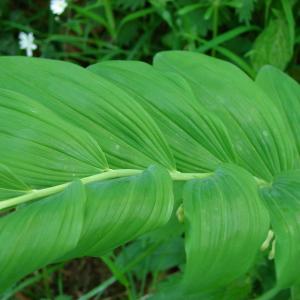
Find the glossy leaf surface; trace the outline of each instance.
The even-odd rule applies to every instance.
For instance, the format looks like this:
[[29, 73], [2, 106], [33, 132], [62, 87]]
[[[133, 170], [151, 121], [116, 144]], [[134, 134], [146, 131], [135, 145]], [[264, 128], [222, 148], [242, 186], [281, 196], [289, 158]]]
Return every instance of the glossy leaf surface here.
[[278, 71], [268, 67], [262, 69], [255, 83], [232, 64], [199, 54], [175, 51], [157, 54], [153, 66], [137, 62], [107, 62], [94, 65], [87, 70], [65, 62], [9, 57], [0, 59], [0, 271], [8, 277], [0, 283], [1, 291], [32, 271], [49, 264], [84, 256], [100, 256], [125, 243], [142, 235], [151, 242], [180, 236], [181, 242], [185, 231], [186, 266], [182, 266], [184, 257], [181, 244], [180, 260], [174, 258], [161, 269], [167, 269], [180, 261], [180, 276], [170, 285], [167, 297], [174, 299], [239, 300], [252, 283], [246, 279], [270, 227], [269, 215], [276, 238], [275, 259], [278, 285], [261, 299], [270, 299], [281, 289], [297, 285], [297, 260], [299, 256], [299, 166], [299, 85]]
[[78, 182], [73, 184], [66, 190], [63, 193], [48, 197], [43, 200], [20, 209], [6, 216], [0, 218], [0, 271], [1, 275], [0, 288], [0, 292], [7, 288], [16, 281], [29, 273], [54, 261], [59, 258], [62, 254], [71, 250], [77, 245], [82, 228], [83, 220], [83, 213], [86, 200], [84, 190], [81, 184]]
[[107, 156], [110, 167], [127, 168], [144, 168], [155, 162], [165, 166], [169, 169], [175, 169], [172, 155], [159, 129], [147, 112], [131, 97], [125, 92], [105, 79], [100, 80], [97, 76], [78, 66], [65, 62], [42, 59], [15, 57], [0, 57], [0, 88], [5, 88], [18, 92], [38, 101], [67, 121], [88, 132], [96, 140]]
[[47, 264], [62, 260], [83, 256], [99, 256], [127, 241], [166, 223], [171, 215], [173, 204], [172, 185], [168, 172], [161, 167], [153, 166], [140, 175], [89, 184], [85, 187], [78, 181], [72, 184], [63, 192], [28, 205], [0, 218], [0, 273], [5, 275], [0, 282], [0, 291], [2, 291], [21, 277]]
[[29, 190], [31, 189], [22, 181], [18, 178], [16, 176], [8, 167], [2, 164], [0, 164], [0, 200], [5, 199], [19, 195], [20, 195]]
[[0, 89], [0, 149], [1, 163], [10, 168], [13, 173], [28, 185], [34, 188], [48, 186], [71, 181], [75, 178], [79, 178], [94, 174], [103, 172], [108, 166], [104, 154], [96, 142], [92, 139], [90, 135], [62, 120], [52, 112], [37, 102], [26, 97], [18, 93], [7, 90]]
[[292, 130], [296, 144], [297, 142], [298, 153], [300, 153], [300, 88], [299, 84], [294, 80], [290, 77], [279, 70], [271, 66], [266, 66], [261, 69], [256, 78], [256, 82], [269, 96], [273, 100], [274, 104], [278, 107], [281, 112], [285, 114], [286, 120], [289, 124]]
[[235, 161], [235, 154], [226, 128], [224, 124], [195, 99], [193, 92], [185, 80], [180, 76], [166, 76], [149, 65], [141, 62], [112, 61], [110, 62], [103, 62], [89, 67], [88, 69], [93, 72], [112, 81], [120, 86], [130, 93], [153, 117], [163, 132], [174, 154], [176, 161], [179, 170], [186, 172], [199, 172], [212, 171], [222, 162], [230, 162]]
[[84, 224], [80, 241], [75, 251], [67, 255], [68, 258], [86, 255], [97, 256], [104, 254], [125, 242], [159, 226], [164, 225], [169, 219], [171, 215], [173, 207], [173, 195], [171, 178], [166, 170], [157, 166], [150, 167], [140, 175], [100, 182], [91, 183], [86, 186], [87, 199], [87, 207], [85, 213], [86, 222]]
[[263, 91], [258, 87], [240, 70], [231, 64], [220, 60], [196, 53], [179, 51], [171, 51], [157, 54], [154, 61], [154, 66], [160, 70], [178, 73], [182, 75], [189, 83], [198, 101], [222, 120], [226, 126], [238, 157], [238, 163], [256, 176], [271, 181], [273, 176], [292, 167], [294, 164], [296, 152], [292, 139], [292, 134], [284, 121], [283, 117], [279, 111]]
[[266, 187], [261, 193], [263, 198], [269, 209], [271, 217], [271, 224], [275, 234], [275, 261], [277, 277], [277, 285], [280, 289], [289, 287], [295, 284], [299, 284], [299, 267], [300, 245], [300, 170], [294, 170], [279, 176], [276, 179], [271, 187]]
[[266, 237], [269, 225], [269, 219], [268, 212], [258, 196], [256, 184], [250, 174], [241, 168], [229, 165], [218, 168], [214, 175], [204, 179], [195, 179], [187, 183], [184, 192], [184, 204], [186, 232], [186, 245], [187, 263], [184, 274], [183, 287], [187, 293], [206, 292], [217, 290], [228, 285], [247, 272], [252, 265], [262, 243]]

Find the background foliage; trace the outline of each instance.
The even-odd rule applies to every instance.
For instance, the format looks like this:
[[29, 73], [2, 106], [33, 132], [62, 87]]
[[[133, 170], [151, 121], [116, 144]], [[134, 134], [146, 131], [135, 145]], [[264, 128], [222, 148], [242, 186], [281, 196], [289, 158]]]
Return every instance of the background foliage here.
[[[18, 36], [20, 32], [33, 32], [39, 49], [34, 52], [35, 56], [73, 61], [84, 66], [100, 61], [114, 59], [151, 61], [154, 54], [160, 50], [173, 49], [184, 49], [209, 54], [233, 62], [253, 78], [262, 65], [271, 64], [289, 73], [298, 80], [300, 79], [299, 58], [300, 31], [297, 26], [300, 18], [300, 1], [270, 0], [201, 0], [117, 0], [69, 1], [65, 12], [57, 18], [49, 9], [49, 2], [42, 0], [1, 0], [0, 5], [0, 55], [26, 55], [19, 47]], [[98, 259], [81, 259], [68, 264], [57, 264], [34, 273], [5, 294], [2, 299], [113, 299], [138, 299], [158, 289], [163, 289], [177, 280], [176, 275], [169, 277], [168, 281], [162, 280], [181, 268], [185, 258], [181, 228], [174, 216], [167, 231], [169, 239], [163, 239], [167, 232], [156, 232], [120, 248], [110, 254]], [[273, 285], [274, 279], [272, 275], [274, 266], [272, 262], [267, 263], [261, 258], [257, 263], [257, 268], [234, 285], [232, 299], [247, 299], [268, 289]], [[284, 292], [275, 299], [289, 299]], [[182, 189], [179, 183], [175, 188]]]
[[49, 1], [39, 0], [21, 0], [17, 1], [4, 0], [0, 1], [0, 54], [5, 55], [23, 54], [18, 45], [18, 35], [20, 31], [33, 32], [39, 47], [35, 55], [49, 58], [72, 60], [84, 65], [110, 59], [121, 59], [150, 61], [154, 54], [160, 50], [175, 49], [183, 49], [206, 53], [233, 61], [253, 77], [257, 70], [266, 63], [270, 63], [295, 74], [299, 72], [299, 60], [296, 56], [299, 52], [300, 32], [295, 26], [299, 20], [299, 1], [293, 0], [204, 0], [198, 1], [190, 0], [70, 0], [66, 9], [60, 16], [56, 16], [49, 10]]

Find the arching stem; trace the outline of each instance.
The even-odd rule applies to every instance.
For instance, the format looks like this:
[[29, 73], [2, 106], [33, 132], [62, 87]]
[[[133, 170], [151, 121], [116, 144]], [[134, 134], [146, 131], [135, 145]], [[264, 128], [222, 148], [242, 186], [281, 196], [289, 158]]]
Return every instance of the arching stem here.
[[[23, 195], [12, 198], [6, 200], [0, 201], [0, 210], [6, 209], [21, 204], [52, 195], [59, 192], [64, 190], [71, 182], [66, 183], [62, 184], [51, 187], [35, 190], [30, 190]], [[102, 173], [86, 177], [79, 180], [84, 184], [111, 179], [124, 177], [136, 175], [141, 174], [144, 170], [132, 169], [120, 169], [112, 170], [110, 169]], [[182, 173], [177, 171], [173, 171], [169, 173], [173, 180], [184, 180], [184, 181], [197, 178], [204, 178], [209, 176], [213, 173]]]

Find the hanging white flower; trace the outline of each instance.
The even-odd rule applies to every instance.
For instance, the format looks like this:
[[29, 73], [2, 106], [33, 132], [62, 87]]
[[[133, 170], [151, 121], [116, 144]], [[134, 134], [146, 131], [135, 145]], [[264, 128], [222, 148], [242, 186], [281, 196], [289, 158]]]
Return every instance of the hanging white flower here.
[[67, 6], [67, 4], [66, 0], [51, 0], [50, 7], [51, 10], [53, 14], [57, 15], [61, 15], [64, 11]]
[[26, 55], [28, 56], [32, 56], [33, 54], [33, 50], [35, 50], [37, 49], [37, 45], [34, 42], [34, 38], [33, 33], [29, 33], [27, 34], [23, 32], [19, 33], [19, 43], [20, 49], [22, 49], [26, 50]]

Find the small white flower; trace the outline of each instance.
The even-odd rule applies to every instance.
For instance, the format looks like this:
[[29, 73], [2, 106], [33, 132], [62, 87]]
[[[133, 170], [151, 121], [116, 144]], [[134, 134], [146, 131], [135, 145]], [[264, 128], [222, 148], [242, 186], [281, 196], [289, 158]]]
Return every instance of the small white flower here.
[[27, 34], [23, 32], [20, 33], [19, 34], [19, 43], [20, 49], [25, 49], [26, 51], [26, 55], [28, 56], [32, 56], [33, 54], [33, 50], [36, 50], [38, 45], [34, 44], [34, 38], [33, 33], [29, 33]]
[[51, 10], [53, 14], [59, 15], [62, 14], [67, 6], [67, 4], [66, 0], [51, 0], [50, 7]]

